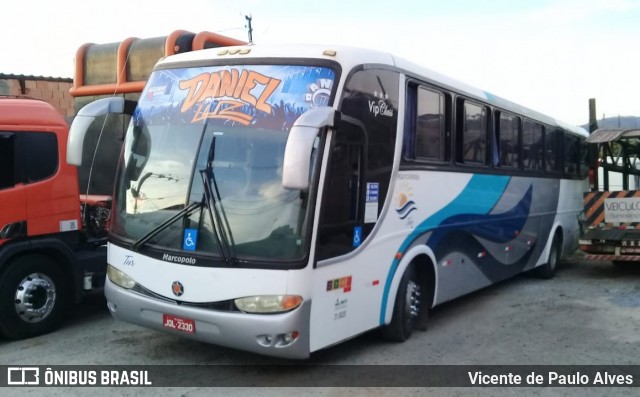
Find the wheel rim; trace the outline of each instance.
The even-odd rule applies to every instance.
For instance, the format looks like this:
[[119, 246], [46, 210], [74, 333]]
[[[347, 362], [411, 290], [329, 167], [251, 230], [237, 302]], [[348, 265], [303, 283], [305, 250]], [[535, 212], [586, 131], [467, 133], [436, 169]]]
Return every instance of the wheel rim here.
[[414, 319], [418, 317], [420, 309], [421, 297], [421, 290], [420, 285], [413, 280], [409, 280], [407, 286], [405, 302], [405, 311], [408, 324], [409, 323], [414, 321]]
[[549, 260], [549, 268], [554, 271], [557, 265], [558, 257], [558, 250], [556, 245], [555, 242], [552, 246], [550, 255]]
[[44, 274], [40, 273], [32, 273], [24, 278], [19, 284], [16, 291], [14, 303], [16, 311], [20, 318], [25, 321], [31, 323], [35, 323], [44, 320], [53, 310], [56, 298], [56, 290], [55, 285], [51, 278]]

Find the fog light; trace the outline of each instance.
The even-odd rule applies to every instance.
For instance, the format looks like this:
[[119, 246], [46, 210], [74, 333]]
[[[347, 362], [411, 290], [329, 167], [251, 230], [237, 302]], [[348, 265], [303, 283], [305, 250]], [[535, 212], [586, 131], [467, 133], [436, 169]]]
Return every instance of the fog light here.
[[267, 347], [272, 345], [273, 341], [273, 336], [264, 334], [265, 335], [258, 335], [256, 338], [257, 342], [261, 345]]

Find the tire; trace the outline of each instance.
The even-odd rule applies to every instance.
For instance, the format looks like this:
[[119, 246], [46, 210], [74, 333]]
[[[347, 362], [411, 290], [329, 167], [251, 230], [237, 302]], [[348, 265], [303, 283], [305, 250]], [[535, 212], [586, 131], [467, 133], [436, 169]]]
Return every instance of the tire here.
[[32, 337], [50, 332], [59, 326], [62, 320], [62, 315], [66, 308], [69, 296], [64, 274], [54, 261], [45, 256], [37, 254], [30, 254], [15, 259], [8, 263], [5, 271], [0, 277], [0, 330], [2, 334], [11, 339], [20, 339]]
[[560, 244], [560, 239], [557, 234], [553, 239], [551, 247], [548, 260], [545, 264], [541, 265], [535, 269], [535, 275], [543, 279], [550, 279], [554, 277], [557, 267], [561, 257]]
[[392, 317], [390, 324], [382, 327], [381, 331], [384, 339], [396, 342], [405, 342], [411, 335], [413, 330], [416, 326], [423, 305], [421, 303], [422, 286], [419, 282], [414, 265], [410, 265], [405, 271], [400, 282], [394, 305]]

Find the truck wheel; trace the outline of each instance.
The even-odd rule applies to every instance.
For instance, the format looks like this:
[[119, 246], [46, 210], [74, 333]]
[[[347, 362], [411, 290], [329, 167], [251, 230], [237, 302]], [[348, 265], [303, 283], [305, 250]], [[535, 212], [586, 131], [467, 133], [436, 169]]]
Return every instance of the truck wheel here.
[[9, 263], [5, 271], [0, 277], [0, 332], [10, 339], [18, 339], [31, 337], [47, 333], [55, 329], [60, 324], [68, 299], [68, 295], [64, 275], [55, 262], [46, 256], [35, 254], [31, 254], [17, 258]]
[[558, 263], [560, 262], [561, 253], [560, 248], [560, 239], [557, 234], [553, 239], [548, 260], [545, 264], [541, 265], [535, 269], [535, 274], [539, 277], [545, 279], [550, 279], [554, 277]]
[[420, 314], [421, 304], [421, 288], [414, 265], [410, 265], [405, 271], [402, 277], [395, 300], [391, 323], [382, 328], [382, 337], [388, 340], [398, 342], [403, 342], [410, 337]]

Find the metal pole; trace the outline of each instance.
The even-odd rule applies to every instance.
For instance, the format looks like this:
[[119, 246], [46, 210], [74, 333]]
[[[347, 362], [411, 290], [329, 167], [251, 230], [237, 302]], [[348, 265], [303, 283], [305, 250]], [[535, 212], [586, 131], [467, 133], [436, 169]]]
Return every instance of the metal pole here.
[[248, 30], [248, 38], [249, 44], [252, 44], [253, 42], [252, 35], [252, 31], [253, 31], [251, 23], [252, 23], [252, 16], [250, 15], [245, 15], [245, 18], [248, 22], [246, 26]]
[[[591, 163], [589, 167], [593, 173], [593, 182], [592, 191], [598, 191], [599, 184], [598, 165], [599, 161], [598, 160], [599, 144], [590, 144], [588, 148], [588, 155]], [[591, 133], [598, 129], [598, 126], [596, 112], [596, 98], [589, 98], [589, 133]], [[604, 180], [605, 184], [608, 184], [608, 176], [605, 170], [604, 176]]]

